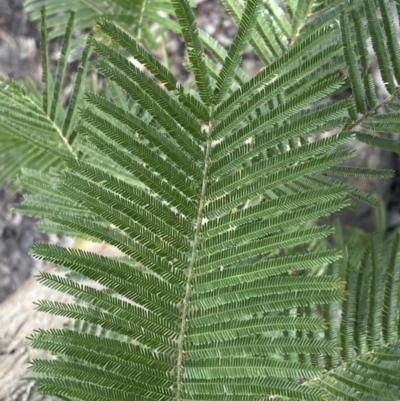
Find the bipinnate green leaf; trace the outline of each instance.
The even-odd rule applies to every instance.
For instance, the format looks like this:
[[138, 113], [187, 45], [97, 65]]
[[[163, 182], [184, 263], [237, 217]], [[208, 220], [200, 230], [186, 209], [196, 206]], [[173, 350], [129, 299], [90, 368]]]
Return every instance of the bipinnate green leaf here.
[[[369, 245], [365, 252], [360, 266], [355, 265], [349, 260], [347, 272], [347, 282], [342, 314], [341, 328], [342, 364], [328, 372], [320, 381], [321, 385], [329, 392], [334, 399], [356, 399], [360, 396], [378, 400], [396, 399], [400, 386], [399, 376], [400, 366], [400, 358], [398, 338], [398, 333], [392, 324], [398, 324], [398, 307], [393, 305], [393, 295], [398, 300], [397, 293], [398, 289], [394, 290], [393, 284], [398, 283], [399, 265], [396, 260], [398, 252], [398, 231], [389, 238], [383, 239], [375, 235], [369, 238]], [[389, 326], [393, 327], [388, 338]], [[387, 262], [389, 267], [386, 271]]]
[[69, 156], [77, 157], [78, 149], [71, 144], [76, 136], [75, 128], [77, 124], [76, 111], [81, 104], [86, 74], [92, 49], [90, 42], [85, 46], [66, 112], [61, 103], [61, 93], [65, 83], [65, 73], [69, 55], [74, 21], [74, 12], [70, 15], [55, 75], [51, 74], [49, 64], [48, 34], [46, 20], [46, 11], [43, 6], [41, 14], [42, 71], [43, 91], [42, 95], [35, 91], [29, 91], [21, 85], [11, 81], [0, 81], [0, 106], [2, 110], [0, 117], [0, 141], [3, 150], [0, 159], [1, 170], [0, 181], [16, 176], [24, 167], [45, 172], [51, 168], [61, 166]]
[[[378, 2], [367, 0], [367, 4], [287, 1], [280, 10], [270, 1], [223, 1], [239, 28], [230, 48], [225, 50], [197, 28], [195, 15], [188, 0], [170, 0], [186, 47], [193, 85], [179, 85], [174, 75], [130, 34], [102, 18], [96, 30], [102, 36], [90, 36], [83, 60], [87, 66], [92, 46], [98, 57], [96, 67], [106, 82], [103, 93], [87, 93], [79, 113], [79, 122], [74, 127], [85, 68], [83, 64], [76, 82], [76, 94], [60, 133], [73, 152], [65, 151], [63, 168], [42, 173], [27, 168], [20, 180], [31, 192], [17, 210], [43, 218], [37, 228], [114, 246], [121, 254], [113, 258], [81, 250], [40, 243], [33, 246], [33, 256], [59, 266], [58, 274], [41, 272], [39, 282], [75, 298], [70, 304], [41, 299], [36, 309], [74, 320], [62, 329], [39, 330], [31, 338], [32, 347], [51, 352], [52, 358], [36, 358], [31, 365], [42, 392], [68, 400], [97, 401], [201, 400], [254, 401], [276, 398], [287, 400], [397, 400], [400, 389], [398, 375], [400, 362], [398, 305], [398, 235], [391, 243], [388, 260], [383, 234], [372, 236], [359, 264], [342, 245], [340, 250], [322, 243], [334, 229], [314, 222], [353, 205], [350, 196], [375, 205], [377, 200], [334, 177], [341, 176], [390, 177], [390, 171], [347, 167], [346, 162], [354, 153], [345, 146], [355, 138], [388, 147], [395, 141], [352, 129], [360, 124], [369, 129], [395, 130], [397, 111], [386, 117], [375, 116], [377, 109], [395, 98], [372, 105], [366, 77], [367, 55], [363, 46], [368, 34], [366, 30], [354, 35], [366, 9], [369, 31], [375, 33], [380, 19], [373, 14]], [[40, 98], [30, 103], [18, 85], [12, 88], [31, 107], [19, 124], [26, 129], [37, 118], [36, 129], [47, 134], [57, 121], [57, 104], [50, 104], [50, 115], [36, 116], [43, 106]], [[250, 42], [266, 65], [250, 79], [240, 67], [241, 54]], [[387, 53], [381, 32], [372, 42], [381, 62], [385, 57], [395, 65], [396, 45]], [[333, 102], [332, 96], [350, 85], [354, 99]], [[65, 64], [62, 59], [55, 81], [53, 99], [58, 99]], [[346, 80], [337, 71], [348, 65], [351, 78]], [[386, 37], [392, 33], [391, 19], [384, 19]], [[346, 285], [340, 280], [339, 269], [346, 266]], [[130, 11], [129, 1], [118, 0], [118, 5]], [[63, 53], [66, 57], [71, 29], [67, 34]], [[17, 120], [16, 110], [10, 110], [7, 118]], [[392, 73], [390, 67], [380, 67], [384, 73]], [[381, 11], [387, 3], [379, 1]]]
[[100, 2], [96, 0], [24, 0], [24, 10], [32, 21], [40, 20], [42, 7], [46, 7], [48, 18], [47, 24], [50, 30], [50, 39], [62, 37], [68, 24], [68, 18], [71, 12], [76, 12], [76, 27], [72, 44], [71, 59], [76, 60], [81, 57], [87, 30], [95, 26], [99, 18], [106, 17], [116, 25], [120, 30], [133, 35], [139, 42], [144, 43], [149, 47], [156, 48], [160, 40], [167, 29], [179, 34], [180, 26], [170, 18], [174, 13], [170, 0], [150, 0], [142, 1], [120, 0], [107, 0]]

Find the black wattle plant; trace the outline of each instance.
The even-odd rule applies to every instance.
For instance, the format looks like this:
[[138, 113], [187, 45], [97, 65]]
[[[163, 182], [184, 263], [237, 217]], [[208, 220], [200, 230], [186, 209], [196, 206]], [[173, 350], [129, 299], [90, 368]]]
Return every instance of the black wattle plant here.
[[[57, 162], [52, 168], [24, 169], [18, 183], [29, 191], [18, 211], [41, 217], [38, 229], [116, 246], [124, 256], [116, 258], [45, 244], [34, 245], [33, 254], [69, 272], [63, 275], [43, 273], [38, 278], [45, 285], [76, 297], [74, 304], [40, 301], [37, 309], [75, 320], [61, 330], [39, 331], [32, 336], [32, 347], [53, 352], [55, 357], [34, 360], [31, 366], [43, 392], [71, 400], [100, 401], [195, 400], [254, 401], [276, 398], [291, 400], [398, 400], [400, 361], [398, 306], [399, 263], [398, 258], [398, 233], [389, 241], [377, 235], [370, 239], [361, 263], [353, 263], [344, 250], [317, 246], [334, 231], [331, 227], [311, 223], [351, 205], [353, 197], [375, 205], [377, 200], [331, 176], [391, 177], [392, 171], [348, 167], [344, 163], [353, 153], [343, 146], [355, 140], [399, 151], [398, 140], [358, 128], [397, 134], [400, 120], [397, 101], [400, 59], [393, 14], [388, 0], [316, 2], [310, 1], [285, 1], [285, 10], [272, 0], [223, 1], [239, 29], [228, 51], [198, 27], [188, 0], [171, 0], [170, 4], [187, 50], [187, 62], [194, 81], [183, 86], [154, 56], [125, 31], [103, 19], [88, 40], [73, 98], [65, 114], [58, 102], [65, 64], [60, 63], [53, 86], [51, 76], [44, 67], [45, 89], [40, 102], [13, 85], [0, 93], [3, 106], [9, 98], [22, 102], [20, 110], [9, 103], [0, 120], [5, 127], [8, 123], [21, 144], [32, 143], [39, 152], [54, 151]], [[379, 104], [368, 68], [367, 40], [371, 38], [390, 97]], [[105, 79], [106, 90], [101, 93], [90, 92], [81, 97], [84, 73], [92, 49], [97, 56], [96, 69]], [[249, 44], [266, 66], [251, 79], [240, 67], [242, 53]], [[349, 100], [332, 101], [330, 96], [350, 86], [354, 94]], [[346, 263], [347, 274], [345, 288], [338, 276], [339, 264]], [[68, 26], [63, 54], [67, 57], [73, 16]], [[375, 117], [375, 112], [384, 104], [395, 111]], [[24, 110], [30, 110], [25, 120], [15, 121]], [[331, 274], [315, 274], [328, 265]], [[348, 79], [337, 72], [347, 66]], [[57, 130], [57, 117], [65, 128]]]

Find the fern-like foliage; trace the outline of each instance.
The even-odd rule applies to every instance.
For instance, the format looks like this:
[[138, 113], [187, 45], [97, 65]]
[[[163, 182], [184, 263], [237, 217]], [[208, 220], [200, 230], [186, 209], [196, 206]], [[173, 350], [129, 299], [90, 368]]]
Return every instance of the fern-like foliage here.
[[[339, 339], [335, 337], [341, 346], [341, 352], [340, 356], [330, 360], [330, 370], [320, 381], [323, 387], [336, 398], [343, 399], [398, 399], [399, 373], [400, 366], [399, 341], [399, 325], [398, 308], [400, 272], [399, 248], [400, 234], [397, 232], [384, 238], [375, 235], [367, 241], [366, 248], [359, 263], [355, 263], [349, 257], [340, 262], [347, 265], [345, 297], [342, 307], [342, 314]], [[337, 334], [337, 312], [334, 308], [329, 310], [329, 323], [328, 338], [333, 339]]]
[[13, 81], [0, 81], [0, 141], [2, 149], [0, 159], [0, 183], [8, 178], [12, 178], [23, 168], [28, 168], [45, 171], [52, 167], [60, 166], [65, 158], [72, 155], [76, 156], [77, 151], [72, 144], [76, 135], [75, 129], [77, 122], [76, 110], [81, 104], [88, 62], [91, 52], [91, 45], [86, 46], [82, 56], [81, 64], [75, 77], [71, 96], [67, 109], [62, 106], [61, 97], [70, 47], [75, 14], [70, 15], [64, 38], [61, 52], [55, 75], [49, 72], [48, 41], [45, 9], [42, 9], [42, 25], [41, 30], [43, 81], [44, 89], [42, 95], [33, 89], [31, 84], [30, 90], [21, 84]]
[[63, 36], [64, 30], [68, 23], [69, 13], [76, 12], [76, 22], [75, 26], [78, 33], [76, 37], [72, 42], [73, 46], [72, 59], [78, 57], [82, 51], [81, 44], [85, 42], [86, 30], [96, 25], [97, 21], [100, 17], [105, 17], [115, 23], [122, 29], [134, 35], [137, 40], [141, 42], [145, 42], [148, 46], [157, 47], [157, 38], [161, 37], [166, 30], [171, 30], [175, 32], [179, 32], [179, 27], [170, 17], [173, 13], [173, 9], [169, 0], [140, 0], [136, 1], [126, 0], [107, 0], [103, 1], [89, 0], [24, 0], [24, 7], [25, 11], [33, 21], [40, 19], [41, 11], [41, 7], [46, 7], [49, 15], [48, 26], [52, 29], [49, 37], [52, 38]]
[[[74, 28], [75, 13], [70, 14], [68, 23], [63, 40], [59, 61], [54, 75], [50, 72], [48, 45], [49, 38], [46, 20], [46, 10], [42, 8], [41, 38], [42, 48], [42, 78], [43, 90], [40, 94], [32, 82], [28, 81], [25, 85], [11, 80], [0, 80], [0, 104], [2, 109], [0, 115], [0, 142], [2, 146], [0, 154], [0, 182], [7, 180], [12, 182], [15, 188], [15, 178], [24, 169], [34, 170], [46, 173], [53, 168], [62, 168], [69, 157], [76, 158], [80, 155], [94, 159], [96, 163], [106, 164], [116, 170], [108, 158], [104, 159], [97, 152], [93, 153], [88, 150], [78, 134], [78, 108], [84, 106], [85, 102], [83, 95], [90, 77], [95, 79], [96, 75], [88, 76], [92, 47], [88, 40], [93, 36], [93, 32], [88, 35], [86, 45], [81, 56], [81, 61], [77, 71], [73, 74], [71, 83], [72, 89], [66, 106], [64, 108], [63, 90], [66, 84], [66, 68], [71, 55], [71, 40]], [[126, 105], [123, 92], [114, 84], [104, 84], [102, 92], [107, 98], [119, 104], [124, 103], [127, 109], [136, 112], [131, 104]], [[25, 187], [17, 186], [18, 189], [31, 189], [29, 182]]]
[[[351, 204], [351, 196], [375, 204], [375, 199], [334, 179], [331, 175], [389, 177], [391, 172], [341, 166], [353, 153], [342, 146], [355, 138], [384, 148], [395, 140], [352, 131], [358, 124], [371, 124], [390, 133], [397, 114], [376, 118], [374, 113], [382, 104], [396, 104], [396, 63], [400, 61], [391, 35], [394, 16], [384, 12], [388, 1], [338, 2], [286, 1], [286, 13], [271, 1], [248, 0], [244, 3], [223, 1], [239, 25], [237, 35], [228, 51], [198, 29], [188, 0], [171, 0], [185, 44], [194, 86], [180, 85], [174, 76], [130, 35], [105, 19], [97, 25], [104, 41], [91, 37], [88, 43], [99, 56], [96, 67], [121, 97], [87, 93], [76, 131], [80, 135], [82, 153], [65, 155], [65, 168], [44, 173], [25, 169], [19, 183], [32, 192], [17, 210], [43, 218], [38, 227], [43, 230], [106, 243], [117, 247], [125, 257], [113, 258], [47, 244], [35, 244], [32, 254], [87, 279], [79, 282], [73, 277], [42, 273], [39, 280], [48, 286], [76, 297], [75, 304], [40, 301], [37, 309], [80, 321], [61, 330], [38, 331], [32, 338], [32, 346], [53, 352], [58, 358], [34, 360], [33, 369], [43, 392], [71, 400], [251, 400], [274, 398], [305, 400], [339, 399], [398, 400], [400, 361], [398, 307], [398, 234], [394, 237], [390, 259], [384, 262], [381, 238], [373, 237], [359, 267], [349, 259], [345, 292], [337, 273], [343, 252], [312, 246], [334, 232], [329, 226], [310, 224]], [[382, 72], [388, 82], [389, 100], [367, 104], [361, 94], [370, 80], [366, 66], [367, 17], [368, 27]], [[264, 68], [250, 80], [240, 68], [241, 54], [250, 42], [257, 52], [269, 52]], [[329, 101], [331, 95], [351, 85], [355, 96], [348, 101]], [[332, 274], [314, 275], [312, 271], [331, 264]], [[336, 70], [348, 66], [350, 79], [342, 78]], [[56, 108], [45, 100], [42, 106], [54, 117]], [[344, 295], [342, 322], [338, 324], [338, 306]], [[318, 135], [336, 128], [337, 134]], [[132, 58], [143, 65], [143, 70], [131, 62]], [[279, 46], [273, 54], [273, 37]], [[381, 22], [385, 29], [376, 34]]]

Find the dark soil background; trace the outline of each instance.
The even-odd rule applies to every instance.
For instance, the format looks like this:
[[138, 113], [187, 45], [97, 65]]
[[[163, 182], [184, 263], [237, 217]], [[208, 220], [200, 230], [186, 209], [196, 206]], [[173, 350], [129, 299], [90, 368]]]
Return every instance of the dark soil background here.
[[[0, 302], [6, 298], [36, 271], [41, 267], [40, 262], [33, 260], [28, 254], [29, 246], [35, 241], [46, 241], [59, 242], [61, 239], [34, 232], [34, 220], [20, 216], [12, 211], [12, 204], [21, 200], [21, 194], [12, 194], [0, 187]], [[0, 76], [5, 78], [24, 79], [29, 76], [40, 86], [41, 69], [40, 64], [39, 35], [37, 23], [31, 23], [23, 12], [23, 0], [0, 0]], [[235, 34], [236, 28], [218, 0], [197, 0], [198, 6], [196, 13], [200, 27], [211, 34], [227, 48]], [[396, 226], [400, 223], [399, 204], [400, 187], [398, 178], [392, 181], [358, 180], [355, 185], [371, 193], [377, 193], [384, 199], [389, 211], [388, 226]], [[359, 154], [352, 163], [360, 165], [371, 167], [400, 169], [399, 161], [397, 156], [368, 147], [355, 145]], [[176, 35], [170, 35], [167, 42], [167, 48], [170, 58], [172, 71], [184, 82], [188, 76], [182, 67], [184, 50], [181, 42]], [[371, 210], [362, 205], [358, 213], [342, 213], [343, 218], [346, 223], [371, 230]], [[243, 66], [249, 74], [253, 75], [260, 69], [260, 63], [252, 52], [246, 52], [243, 61]], [[52, 48], [55, 54], [58, 47], [57, 42]], [[378, 88], [381, 83], [377, 82]]]
[[40, 268], [41, 263], [35, 260], [28, 255], [28, 250], [33, 241], [48, 241], [48, 235], [37, 233], [34, 229], [32, 219], [17, 214], [12, 211], [12, 207], [15, 202], [19, 202], [22, 197], [18, 194], [14, 195], [6, 192], [4, 188], [0, 188], [0, 231], [1, 235], [0, 240], [0, 302], [21, 286], [21, 284], [29, 278], [35, 270]]

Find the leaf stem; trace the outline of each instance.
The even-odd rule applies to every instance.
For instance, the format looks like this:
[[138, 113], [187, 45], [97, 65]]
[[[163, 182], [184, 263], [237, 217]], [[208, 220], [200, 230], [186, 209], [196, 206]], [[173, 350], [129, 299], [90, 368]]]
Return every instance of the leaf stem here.
[[214, 107], [210, 106], [210, 120], [208, 134], [207, 132], [205, 159], [203, 173], [201, 194], [200, 199], [197, 219], [196, 222], [194, 238], [192, 246], [192, 255], [189, 266], [185, 295], [183, 302], [182, 320], [180, 333], [178, 339], [177, 377], [176, 400], [180, 401], [182, 397], [183, 387], [183, 365], [185, 350], [184, 351], [185, 339], [185, 334], [188, 327], [188, 323], [187, 319], [190, 312], [190, 298], [192, 291], [192, 281], [195, 275], [195, 264], [197, 257], [197, 253], [201, 238], [201, 229], [203, 218], [204, 209], [207, 202], [206, 197], [206, 193], [209, 182], [208, 173], [211, 163], [210, 159], [212, 146], [212, 140], [211, 135], [213, 123], [213, 117]]
[[382, 102], [378, 103], [375, 107], [370, 110], [355, 121], [353, 122], [349, 121], [346, 125], [345, 123], [344, 130], [348, 127], [353, 128], [358, 125], [366, 119], [374, 115], [378, 109], [382, 107], [386, 104], [393, 100], [400, 92], [400, 86], [398, 87], [397, 87], [394, 93], [385, 98]]
[[[51, 119], [48, 113], [45, 113], [45, 117], [49, 122], [55, 131], [61, 139], [61, 140], [64, 144], [68, 150], [69, 153], [77, 160], [77, 156], [72, 147], [69, 143], [67, 138], [63, 135], [62, 131], [58, 125]], [[29, 96], [24, 96], [24, 98], [28, 100], [31, 104], [35, 106], [35, 108], [39, 109], [41, 113], [43, 113], [43, 109], [38, 108], [37, 104], [35, 104]]]

